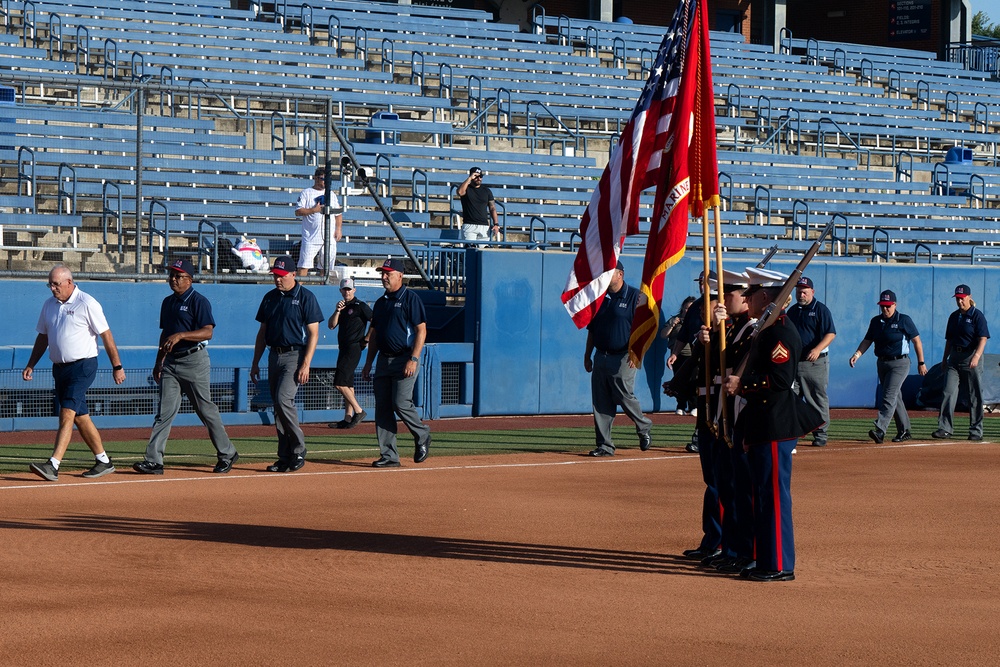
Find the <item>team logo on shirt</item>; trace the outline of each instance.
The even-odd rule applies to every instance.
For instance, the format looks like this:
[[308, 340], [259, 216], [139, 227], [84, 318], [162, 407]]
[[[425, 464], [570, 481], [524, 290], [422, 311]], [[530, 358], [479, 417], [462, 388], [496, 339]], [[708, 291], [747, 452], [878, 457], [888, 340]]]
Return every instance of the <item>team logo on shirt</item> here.
[[781, 364], [790, 360], [791, 356], [789, 350], [780, 342], [778, 342], [771, 352], [771, 361], [777, 364]]

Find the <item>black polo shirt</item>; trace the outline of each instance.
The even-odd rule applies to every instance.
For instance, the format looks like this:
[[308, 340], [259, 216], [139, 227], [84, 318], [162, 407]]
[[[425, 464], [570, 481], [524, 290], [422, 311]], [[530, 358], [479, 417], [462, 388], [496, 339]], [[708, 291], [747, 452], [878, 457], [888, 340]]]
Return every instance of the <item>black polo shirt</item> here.
[[489, 213], [488, 202], [494, 201], [493, 193], [487, 186], [481, 185], [475, 188], [470, 185], [466, 190], [466, 194], [461, 196], [463, 224], [480, 225], [492, 225], [492, 218]]
[[[161, 341], [176, 333], [195, 331], [206, 326], [215, 326], [216, 322], [213, 317], [211, 304], [207, 298], [190, 287], [183, 294], [179, 295], [172, 293], [163, 300], [161, 304], [159, 325], [162, 331], [161, 336]], [[185, 340], [180, 342], [171, 350], [172, 354], [180, 353], [200, 343]]]
[[797, 303], [792, 305], [786, 312], [787, 317], [792, 321], [799, 333], [803, 344], [803, 354], [808, 355], [809, 351], [816, 347], [827, 334], [836, 333], [831, 311], [825, 305], [814, 298], [809, 305], [802, 306]]
[[375, 302], [373, 310], [372, 323], [375, 328], [376, 343], [378, 352], [391, 356], [398, 356], [412, 352], [417, 326], [426, 322], [426, 316], [423, 303], [416, 294], [403, 285], [394, 293], [387, 292]]
[[598, 351], [617, 354], [626, 352], [628, 348], [634, 314], [637, 306], [639, 293], [637, 289], [623, 283], [622, 287], [616, 294], [608, 290], [597, 313], [592, 319], [587, 328], [591, 335], [593, 344]]
[[282, 292], [276, 287], [265, 294], [257, 312], [256, 321], [266, 324], [265, 342], [268, 347], [284, 347], [304, 345], [307, 339], [307, 325], [325, 320], [314, 294], [296, 282], [295, 286], [287, 292]]
[[946, 330], [946, 340], [954, 347], [971, 348], [977, 346], [979, 338], [990, 338], [986, 319], [983, 313], [972, 305], [967, 312], [963, 313], [960, 309], [956, 309], [949, 318]]
[[338, 346], [343, 347], [358, 344], [364, 338], [367, 325], [372, 319], [372, 309], [363, 301], [355, 298], [345, 304], [344, 308], [340, 313], [338, 321]]
[[910, 316], [901, 313], [897, 310], [890, 319], [877, 316], [871, 319], [865, 338], [874, 344], [874, 352], [877, 357], [892, 357], [909, 354], [910, 350], [910, 341], [920, 335]]

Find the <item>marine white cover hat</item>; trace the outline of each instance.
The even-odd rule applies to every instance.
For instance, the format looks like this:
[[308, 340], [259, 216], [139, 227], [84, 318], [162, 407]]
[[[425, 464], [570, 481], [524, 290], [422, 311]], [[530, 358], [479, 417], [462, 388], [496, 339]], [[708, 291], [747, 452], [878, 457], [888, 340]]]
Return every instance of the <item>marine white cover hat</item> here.
[[780, 287], [784, 285], [789, 276], [780, 272], [768, 269], [753, 267], [748, 267], [746, 270], [749, 288], [745, 294], [752, 293], [756, 288], [769, 287]]

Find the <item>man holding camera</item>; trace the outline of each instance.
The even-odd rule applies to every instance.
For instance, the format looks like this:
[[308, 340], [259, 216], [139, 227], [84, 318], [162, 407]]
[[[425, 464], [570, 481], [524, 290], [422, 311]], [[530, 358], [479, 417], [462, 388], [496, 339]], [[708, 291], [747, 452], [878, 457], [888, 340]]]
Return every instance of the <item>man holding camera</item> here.
[[[324, 243], [324, 221], [323, 208], [325, 200], [326, 186], [325, 170], [322, 166], [316, 168], [313, 175], [314, 181], [312, 185], [301, 192], [296, 202], [295, 215], [302, 218], [302, 229], [300, 250], [297, 266], [297, 276], [307, 276], [311, 268], [323, 269], [327, 267], [332, 270], [336, 263], [337, 242], [342, 238], [342, 214], [337, 213], [334, 217], [333, 237], [328, 243]], [[330, 209], [335, 210], [341, 207], [335, 192], [330, 192]]]
[[477, 166], [470, 169], [469, 175], [458, 188], [457, 193], [461, 200], [463, 224], [461, 228], [462, 238], [469, 241], [484, 240], [489, 240], [492, 233], [499, 238], [499, 224], [492, 191], [482, 184], [483, 177], [488, 174]]

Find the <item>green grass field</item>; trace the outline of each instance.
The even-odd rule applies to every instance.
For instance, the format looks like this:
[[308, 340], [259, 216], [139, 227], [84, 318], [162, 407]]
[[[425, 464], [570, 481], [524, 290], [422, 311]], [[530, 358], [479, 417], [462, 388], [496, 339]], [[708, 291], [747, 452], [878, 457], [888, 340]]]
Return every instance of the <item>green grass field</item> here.
[[[431, 457], [536, 452], [563, 452], [569, 454], [581, 454], [593, 448], [593, 431], [592, 427], [458, 431], [434, 432], [432, 424], [433, 443]], [[374, 460], [378, 455], [374, 434], [353, 434], [331, 431], [329, 435], [308, 437], [309, 460], [346, 461]], [[50, 432], [38, 432], [38, 442], [27, 445], [7, 445], [0, 447], [0, 473], [25, 473], [29, 462], [45, 460], [51, 453], [52, 444]], [[202, 440], [171, 439], [167, 447], [166, 466], [199, 467], [211, 468], [215, 463], [214, 450], [207, 438]], [[270, 436], [232, 438], [241, 456], [240, 465], [273, 462], [277, 440]], [[653, 425], [653, 448], [683, 448], [690, 440], [693, 430], [693, 421], [681, 424]], [[835, 419], [829, 430], [830, 441], [868, 443], [867, 431], [873, 426], [870, 419]], [[107, 442], [106, 447], [118, 468], [125, 469], [143, 458], [147, 440]], [[80, 470], [89, 468], [94, 461], [89, 451], [76, 436], [61, 470]], [[617, 447], [627, 449], [637, 448], [636, 433], [626, 419], [620, 417], [613, 431]], [[915, 439], [928, 439], [936, 426], [936, 416], [912, 417], [912, 432]], [[409, 452], [409, 436], [405, 431], [400, 435], [401, 451], [404, 456]], [[956, 437], [962, 438], [963, 415], [956, 420]], [[896, 433], [891, 425], [887, 441]]]

